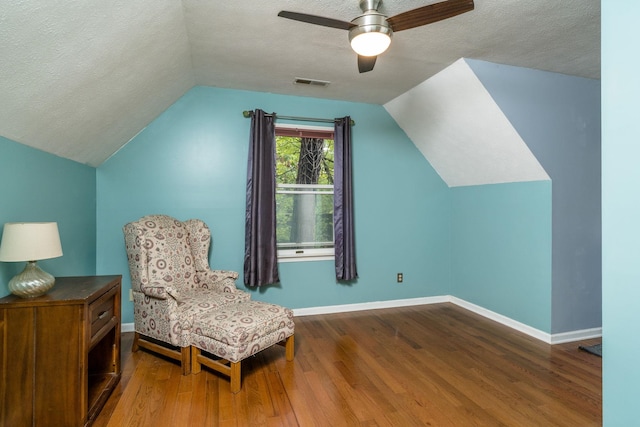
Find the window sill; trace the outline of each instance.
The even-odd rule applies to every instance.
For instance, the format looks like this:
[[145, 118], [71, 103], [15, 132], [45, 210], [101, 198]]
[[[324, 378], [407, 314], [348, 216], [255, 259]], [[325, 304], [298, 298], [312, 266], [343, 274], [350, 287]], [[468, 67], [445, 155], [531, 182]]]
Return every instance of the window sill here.
[[289, 255], [291, 256], [282, 256], [278, 255], [278, 263], [300, 262], [315, 261], [331, 261], [335, 259], [334, 255], [308, 255], [304, 256], [304, 255], [300, 256], [300, 255], [295, 256]]

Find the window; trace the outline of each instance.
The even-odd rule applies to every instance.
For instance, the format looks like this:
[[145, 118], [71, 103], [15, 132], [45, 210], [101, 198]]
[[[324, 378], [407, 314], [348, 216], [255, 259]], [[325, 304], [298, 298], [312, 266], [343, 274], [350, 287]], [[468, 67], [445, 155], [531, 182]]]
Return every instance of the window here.
[[333, 163], [334, 157], [333, 128], [304, 126], [278, 125], [276, 131], [276, 221], [278, 256], [280, 260], [300, 260], [327, 259], [334, 257], [333, 210]]

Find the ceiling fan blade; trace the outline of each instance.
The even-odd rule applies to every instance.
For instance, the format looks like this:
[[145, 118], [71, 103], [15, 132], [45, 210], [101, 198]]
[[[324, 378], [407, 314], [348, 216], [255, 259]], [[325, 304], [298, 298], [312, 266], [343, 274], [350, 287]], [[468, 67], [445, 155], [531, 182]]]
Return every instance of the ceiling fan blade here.
[[449, 18], [470, 11], [474, 9], [474, 0], [447, 0], [442, 2], [425, 6], [404, 12], [387, 19], [387, 21], [391, 26], [394, 32], [405, 30], [428, 24]]
[[345, 21], [313, 15], [301, 13], [286, 11], [282, 11], [278, 13], [278, 16], [302, 22], [334, 28], [348, 30], [355, 26], [354, 24]]
[[358, 55], [358, 69], [360, 73], [363, 73], [368, 72], [373, 70], [377, 57], [375, 56], [364, 56]]

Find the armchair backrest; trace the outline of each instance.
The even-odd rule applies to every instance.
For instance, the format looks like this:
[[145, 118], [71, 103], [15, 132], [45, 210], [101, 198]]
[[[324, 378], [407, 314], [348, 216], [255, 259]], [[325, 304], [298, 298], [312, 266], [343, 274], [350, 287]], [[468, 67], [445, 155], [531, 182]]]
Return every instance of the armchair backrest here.
[[197, 279], [195, 272], [203, 266], [208, 266], [208, 253], [210, 242], [210, 232], [207, 226], [200, 220], [191, 220], [183, 222], [166, 215], [149, 215], [128, 224], [123, 228], [133, 290], [140, 291], [140, 286], [170, 286], [179, 291], [195, 287]]
[[210, 267], [208, 258], [211, 241], [211, 233], [209, 228], [202, 220], [196, 219], [191, 219], [184, 222], [185, 225], [189, 233], [189, 242], [195, 263], [195, 267], [198, 272], [207, 271]]

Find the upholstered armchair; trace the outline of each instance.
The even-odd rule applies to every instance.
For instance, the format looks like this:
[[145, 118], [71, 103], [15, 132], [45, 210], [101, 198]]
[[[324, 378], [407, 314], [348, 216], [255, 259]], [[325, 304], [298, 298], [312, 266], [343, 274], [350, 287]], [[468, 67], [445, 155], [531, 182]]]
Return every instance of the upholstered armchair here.
[[128, 224], [123, 228], [133, 291], [135, 333], [132, 351], [136, 351], [141, 347], [180, 361], [184, 375], [191, 373], [190, 333], [195, 315], [224, 305], [247, 301], [251, 298], [248, 293], [237, 289], [235, 283], [239, 273], [222, 270], [212, 270], [209, 265], [208, 257], [211, 238], [210, 230], [203, 221], [195, 219], [182, 222], [167, 215], [150, 215]]

